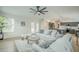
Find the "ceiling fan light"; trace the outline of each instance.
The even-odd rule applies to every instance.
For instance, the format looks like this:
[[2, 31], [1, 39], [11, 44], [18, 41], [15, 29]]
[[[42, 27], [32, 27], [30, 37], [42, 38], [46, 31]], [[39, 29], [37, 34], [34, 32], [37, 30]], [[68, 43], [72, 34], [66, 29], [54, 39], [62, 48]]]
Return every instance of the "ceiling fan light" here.
[[37, 12], [38, 15], [40, 15], [40, 12]]

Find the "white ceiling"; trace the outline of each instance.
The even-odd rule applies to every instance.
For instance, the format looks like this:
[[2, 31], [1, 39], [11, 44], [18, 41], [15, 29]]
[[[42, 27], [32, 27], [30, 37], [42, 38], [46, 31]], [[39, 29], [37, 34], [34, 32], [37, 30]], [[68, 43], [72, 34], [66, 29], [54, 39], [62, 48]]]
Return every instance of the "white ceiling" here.
[[[66, 7], [62, 6], [61, 7], [59, 6], [48, 6], [46, 10], [48, 10], [48, 14], [47, 12], [45, 16], [49, 17], [54, 16], [59, 16], [66, 15], [70, 14], [68, 15], [73, 14], [74, 15], [75, 14], [79, 14], [79, 7], [77, 6], [72, 7], [74, 6], [67, 6], [69, 7], [65, 6]], [[33, 6], [0, 6], [0, 11], [6, 13], [16, 15], [25, 16], [27, 16], [34, 15], [30, 13], [30, 9], [28, 8], [36, 8]], [[42, 5], [41, 9], [43, 7]]]

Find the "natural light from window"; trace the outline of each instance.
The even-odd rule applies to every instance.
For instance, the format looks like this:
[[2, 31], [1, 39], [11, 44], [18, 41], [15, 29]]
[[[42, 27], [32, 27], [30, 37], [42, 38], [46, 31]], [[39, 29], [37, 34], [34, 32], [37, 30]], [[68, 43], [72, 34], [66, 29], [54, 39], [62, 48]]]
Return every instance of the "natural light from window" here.
[[10, 25], [12, 25], [11, 32], [14, 32], [14, 25], [15, 27], [14, 23], [14, 19], [11, 19], [12, 24]]
[[39, 23], [32, 22], [31, 25], [31, 33], [34, 33], [39, 31]]

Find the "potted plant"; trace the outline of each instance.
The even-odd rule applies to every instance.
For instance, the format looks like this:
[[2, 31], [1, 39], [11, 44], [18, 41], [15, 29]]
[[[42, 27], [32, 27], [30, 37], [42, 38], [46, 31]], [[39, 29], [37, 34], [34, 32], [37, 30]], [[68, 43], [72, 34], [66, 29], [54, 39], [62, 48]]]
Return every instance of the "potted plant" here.
[[0, 16], [0, 40], [3, 40], [4, 36], [3, 31], [3, 27], [4, 29], [6, 25], [5, 21], [6, 17], [4, 16]]

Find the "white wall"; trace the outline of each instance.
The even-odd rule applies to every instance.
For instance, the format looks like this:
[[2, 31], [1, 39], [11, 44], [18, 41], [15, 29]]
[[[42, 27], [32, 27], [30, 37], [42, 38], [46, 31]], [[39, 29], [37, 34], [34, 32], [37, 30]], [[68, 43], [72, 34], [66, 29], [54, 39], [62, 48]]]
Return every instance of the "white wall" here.
[[[14, 32], [11, 32], [11, 29], [8, 30], [8, 32], [6, 32], [6, 35], [11, 36], [21, 36], [23, 34], [30, 34], [31, 32], [31, 24], [32, 22], [36, 23], [40, 23], [40, 18], [36, 17], [31, 16], [33, 17], [25, 16], [20, 16], [14, 15], [3, 13], [1, 14], [0, 15], [5, 16], [9, 19], [6, 20], [10, 23], [11, 23], [11, 20], [14, 19]], [[24, 21], [26, 25], [25, 26], [21, 26], [21, 21]], [[11, 26], [11, 28], [12, 28], [12, 27]]]

